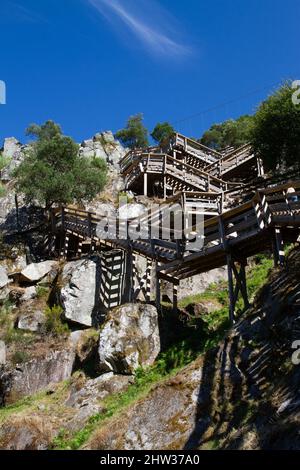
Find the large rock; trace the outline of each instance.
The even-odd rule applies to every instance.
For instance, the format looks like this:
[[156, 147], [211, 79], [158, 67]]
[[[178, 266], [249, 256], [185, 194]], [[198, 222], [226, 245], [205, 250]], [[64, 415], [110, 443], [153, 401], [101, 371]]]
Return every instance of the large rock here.
[[120, 219], [135, 219], [142, 216], [144, 213], [145, 215], [146, 207], [141, 204], [136, 204], [132, 203], [134, 204], [128, 204], [121, 206], [118, 210], [118, 215]]
[[0, 406], [9, 404], [14, 402], [25, 396], [29, 396], [39, 391], [44, 390], [51, 384], [55, 384], [68, 379], [71, 377], [75, 359], [75, 352], [70, 348], [58, 350], [50, 351], [43, 357], [36, 357], [29, 361], [19, 364], [14, 368], [8, 364], [0, 370]]
[[123, 148], [119, 141], [115, 140], [113, 135], [111, 131], [106, 132], [98, 133], [91, 139], [86, 140], [82, 142], [80, 149], [80, 155], [87, 158], [94, 158], [92, 157], [102, 158], [115, 167], [118, 167], [119, 160], [126, 154], [127, 150]]
[[25, 302], [35, 298], [37, 295], [37, 290], [35, 286], [31, 286], [29, 287], [24, 289], [24, 292], [20, 299], [21, 302]]
[[13, 137], [9, 137], [11, 138], [5, 138], [4, 142], [3, 153], [4, 157], [12, 158], [16, 152], [20, 150], [21, 146], [20, 142], [15, 138]]
[[1, 301], [5, 300], [8, 296], [9, 294], [9, 290], [8, 286], [10, 282], [9, 277], [8, 279], [7, 273], [5, 267], [1, 266], [0, 267], [0, 301]]
[[148, 366], [153, 364], [160, 351], [160, 340], [158, 324], [158, 316], [156, 308], [150, 305], [135, 304], [137, 305], [128, 304], [117, 308], [111, 312], [103, 326], [100, 333], [99, 349], [100, 369], [106, 372], [112, 371], [116, 373], [125, 374], [131, 374], [140, 366]]
[[97, 307], [96, 290], [97, 258], [93, 259], [86, 259], [68, 263], [65, 266], [63, 270], [61, 282], [63, 286], [60, 291], [60, 302], [64, 310], [64, 314], [66, 319], [84, 326], [90, 327], [94, 322], [95, 308]]
[[103, 399], [110, 395], [125, 391], [134, 380], [132, 376], [116, 375], [112, 373], [108, 373], [94, 379], [90, 379], [81, 385], [75, 382], [71, 385], [70, 394], [65, 404], [66, 406], [76, 410], [76, 413], [73, 419], [68, 422], [66, 428], [70, 431], [75, 432], [83, 428], [87, 421], [90, 417], [99, 413], [103, 410], [103, 403], [101, 403]]
[[3, 153], [4, 157], [9, 158], [8, 164], [1, 172], [1, 180], [5, 182], [9, 182], [12, 178], [12, 173], [20, 164], [23, 160], [26, 149], [27, 146], [23, 146], [18, 140], [13, 137], [11, 138], [6, 138], [4, 142], [4, 146]]
[[45, 317], [44, 313], [40, 311], [35, 311], [33, 312], [26, 313], [22, 315], [21, 315], [18, 321], [18, 328], [22, 330], [34, 332], [41, 330], [41, 329], [44, 325], [46, 320]]
[[8, 277], [7, 272], [5, 268], [6, 267], [0, 266], [0, 289], [4, 288], [5, 287], [9, 284], [10, 281]]
[[26, 282], [35, 283], [41, 280], [42, 279], [54, 269], [57, 264], [55, 261], [44, 261], [42, 262], [29, 264], [26, 268], [21, 271], [21, 279]]
[[0, 366], [6, 364], [6, 346], [4, 342], [5, 341], [0, 340]]

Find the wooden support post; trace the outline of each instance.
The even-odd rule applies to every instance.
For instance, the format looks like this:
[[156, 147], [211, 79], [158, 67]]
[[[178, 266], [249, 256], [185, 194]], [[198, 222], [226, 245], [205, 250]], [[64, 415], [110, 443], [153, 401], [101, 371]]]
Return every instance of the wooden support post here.
[[61, 229], [64, 230], [65, 226], [65, 210], [62, 206], [61, 208]]
[[281, 230], [280, 228], [275, 228], [275, 234], [274, 253], [274, 259], [275, 265], [278, 265], [283, 266], [285, 262], [285, 258], [284, 247]]
[[135, 264], [133, 260], [134, 256], [131, 246], [129, 245], [127, 252], [126, 261], [126, 273], [125, 284], [124, 299], [123, 303], [130, 303], [133, 301], [134, 297], [134, 276]]
[[148, 175], [146, 171], [144, 174], [144, 196], [148, 196]]
[[148, 259], [147, 262], [146, 282], [146, 302], [148, 302], [148, 304], [151, 300], [151, 289], [152, 271], [152, 261]]
[[91, 240], [90, 253], [93, 254], [94, 254], [96, 247], [96, 243], [92, 238]]
[[55, 252], [56, 242], [57, 235], [55, 234], [54, 233], [51, 237], [51, 240], [49, 248], [49, 253], [51, 254]]
[[178, 314], [178, 290], [179, 286], [175, 284], [173, 284], [173, 309], [174, 313]]
[[228, 284], [230, 305], [229, 309], [230, 319], [231, 323], [234, 323], [235, 317], [235, 309], [238, 299], [240, 292], [244, 302], [244, 308], [247, 309], [250, 305], [248, 297], [247, 289], [246, 276], [245, 266], [247, 265], [247, 261], [243, 260], [239, 263], [240, 269], [236, 266], [234, 260], [229, 252], [227, 256], [228, 280]]
[[80, 239], [78, 240], [77, 251], [77, 256], [80, 257], [81, 257], [82, 253], [82, 246], [83, 244], [82, 239]]
[[160, 280], [158, 276], [158, 269], [159, 265], [160, 264], [156, 263], [156, 300], [156, 307], [158, 312], [162, 311], [161, 310], [161, 291]]
[[92, 217], [91, 213], [88, 213], [88, 237], [91, 238], [92, 238]]
[[67, 258], [68, 252], [69, 242], [69, 238], [70, 238], [68, 233], [66, 233], [65, 236], [63, 246], [61, 248], [60, 256], [65, 259]]
[[55, 218], [54, 209], [52, 209], [54, 208], [50, 209], [50, 215], [51, 225], [51, 229], [52, 233], [55, 233], [56, 231], [56, 222]]
[[235, 299], [233, 278], [232, 265], [232, 259], [230, 254], [228, 254], [227, 257], [228, 280], [229, 298], [230, 303], [229, 310], [229, 316], [231, 324], [235, 323], [234, 322], [235, 316]]

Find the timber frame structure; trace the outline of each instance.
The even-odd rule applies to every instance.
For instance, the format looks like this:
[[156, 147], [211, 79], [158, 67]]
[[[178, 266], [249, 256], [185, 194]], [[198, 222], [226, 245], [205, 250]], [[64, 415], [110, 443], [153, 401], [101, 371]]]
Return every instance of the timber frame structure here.
[[[176, 132], [163, 148], [139, 149], [131, 151], [120, 161], [120, 171], [125, 179], [126, 189], [141, 195], [161, 197], [167, 206], [179, 205], [184, 215], [192, 221], [188, 226], [184, 224], [180, 236], [172, 231], [169, 240], [162, 238], [163, 210], [147, 211], [138, 218], [131, 220], [117, 219], [116, 233], [110, 235], [110, 221], [108, 217], [99, 217], [94, 213], [66, 207], [51, 210], [51, 230], [52, 236], [51, 253], [64, 257], [80, 258], [84, 252], [99, 252], [107, 255], [113, 264], [112, 258], [108, 254], [121, 252], [125, 268], [120, 268], [121, 284], [112, 288], [112, 299], [104, 293], [107, 308], [127, 302], [134, 302], [142, 293], [147, 303], [154, 299], [159, 310], [161, 302], [161, 281], [167, 281], [173, 285], [173, 307], [177, 311], [178, 289], [182, 280], [226, 265], [228, 270], [228, 288], [230, 303], [230, 318], [233, 323], [236, 319], [236, 304], [240, 294], [246, 309], [249, 305], [246, 278], [247, 260], [252, 256], [266, 250], [273, 250], [275, 264], [284, 265], [284, 244], [297, 242], [299, 236], [300, 222], [300, 179], [294, 178], [283, 183], [275, 183], [265, 178], [262, 162], [253, 154], [250, 144], [222, 155]], [[158, 236], [132, 240], [120, 235], [128, 232], [129, 224], [134, 227], [155, 225]], [[141, 256], [147, 260], [145, 274], [141, 276], [136, 267], [136, 256]], [[197, 238], [201, 239], [201, 248], [195, 249], [188, 241]], [[193, 222], [193, 215], [203, 215], [204, 223], [198, 225]], [[107, 272], [112, 272], [112, 268], [103, 267], [105, 284], [109, 284]], [[155, 271], [155, 292], [151, 292], [151, 279]], [[112, 283], [116, 282], [117, 276], [113, 272], [109, 278]]]

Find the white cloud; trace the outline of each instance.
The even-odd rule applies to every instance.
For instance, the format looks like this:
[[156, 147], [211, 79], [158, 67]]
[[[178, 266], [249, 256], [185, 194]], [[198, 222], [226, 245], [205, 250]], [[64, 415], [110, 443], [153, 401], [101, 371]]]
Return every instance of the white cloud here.
[[[117, 0], [88, 0], [90, 4], [98, 10], [106, 19], [114, 24], [119, 19], [142, 43], [144, 47], [149, 52], [157, 56], [168, 56], [180, 58], [188, 55], [192, 52], [189, 47], [176, 40], [174, 36], [179, 36], [179, 32], [170, 30], [172, 25], [164, 19], [169, 16], [154, 0], [151, 0], [152, 14], [149, 15], [149, 8], [144, 16], [141, 12], [141, 6], [143, 10], [143, 3], [139, 0], [140, 13], [137, 10], [137, 5], [131, 2], [123, 0], [122, 4]], [[159, 13], [158, 15], [155, 15], [155, 11]]]

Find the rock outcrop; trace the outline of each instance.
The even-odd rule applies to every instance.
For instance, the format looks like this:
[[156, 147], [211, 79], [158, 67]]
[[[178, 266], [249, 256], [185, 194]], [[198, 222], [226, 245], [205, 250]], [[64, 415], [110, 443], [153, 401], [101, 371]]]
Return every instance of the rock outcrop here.
[[4, 341], [0, 340], [0, 366], [6, 364], [6, 346]]
[[0, 450], [47, 450], [48, 447], [55, 435], [55, 432], [50, 421], [36, 415], [28, 416], [24, 416], [16, 416], [0, 427]]
[[75, 358], [75, 353], [71, 348], [50, 351], [43, 357], [36, 357], [26, 362], [18, 364], [15, 368], [8, 364], [0, 370], [0, 406], [9, 404], [14, 402], [25, 396], [32, 395], [41, 390], [45, 390], [49, 385], [61, 382], [71, 377]]
[[117, 308], [112, 311], [103, 325], [100, 332], [99, 351], [100, 369], [105, 372], [113, 372], [121, 374], [132, 374], [138, 367], [152, 365], [160, 351], [160, 339], [158, 325], [158, 316], [156, 308], [150, 305], [135, 304], [129, 304]]
[[4, 288], [5, 287], [9, 284], [10, 280], [9, 280], [6, 269], [2, 266], [0, 266], [0, 289]]
[[84, 157], [91, 158], [95, 157], [102, 158], [107, 161], [107, 163], [114, 166], [118, 168], [118, 164], [120, 159], [126, 154], [127, 150], [121, 145], [119, 141], [115, 140], [113, 135], [111, 131], [106, 132], [98, 133], [91, 139], [83, 141], [80, 147], [80, 155]]
[[0, 300], [5, 300], [9, 294], [9, 291], [8, 286], [10, 282], [10, 280], [8, 277], [5, 267], [1, 266], [0, 267]]
[[21, 271], [21, 276], [20, 276], [22, 281], [30, 283], [36, 283], [41, 280], [53, 270], [54, 270], [57, 265], [57, 262], [53, 261], [42, 261], [44, 262], [37, 263], [33, 263], [29, 264], [26, 268]]
[[300, 250], [295, 250], [289, 257], [286, 267], [274, 273], [269, 282], [260, 293], [253, 306], [225, 337], [216, 348], [211, 349], [174, 377], [155, 387], [149, 394], [95, 432], [86, 448], [108, 450], [150, 450], [235, 449], [244, 450], [263, 449], [267, 450], [300, 449], [299, 433], [300, 427], [300, 399], [299, 388], [300, 372], [298, 361], [293, 362], [293, 342], [299, 319], [300, 308], [299, 295]]
[[1, 181], [7, 182], [11, 180], [13, 170], [18, 167], [24, 158], [24, 154], [26, 147], [21, 144], [16, 138], [13, 137], [4, 139], [3, 156], [8, 159], [8, 165], [2, 170], [1, 175]]
[[94, 324], [99, 296], [97, 292], [98, 258], [96, 257], [92, 259], [83, 259], [78, 261], [67, 263], [64, 267], [60, 281], [63, 287], [60, 289], [59, 298], [64, 311], [65, 318], [70, 321], [84, 326], [89, 327]]
[[24, 330], [27, 331], [36, 332], [41, 331], [43, 327], [45, 324], [45, 316], [43, 312], [37, 310], [37, 311], [25, 313], [20, 316], [18, 320], [18, 329]]

